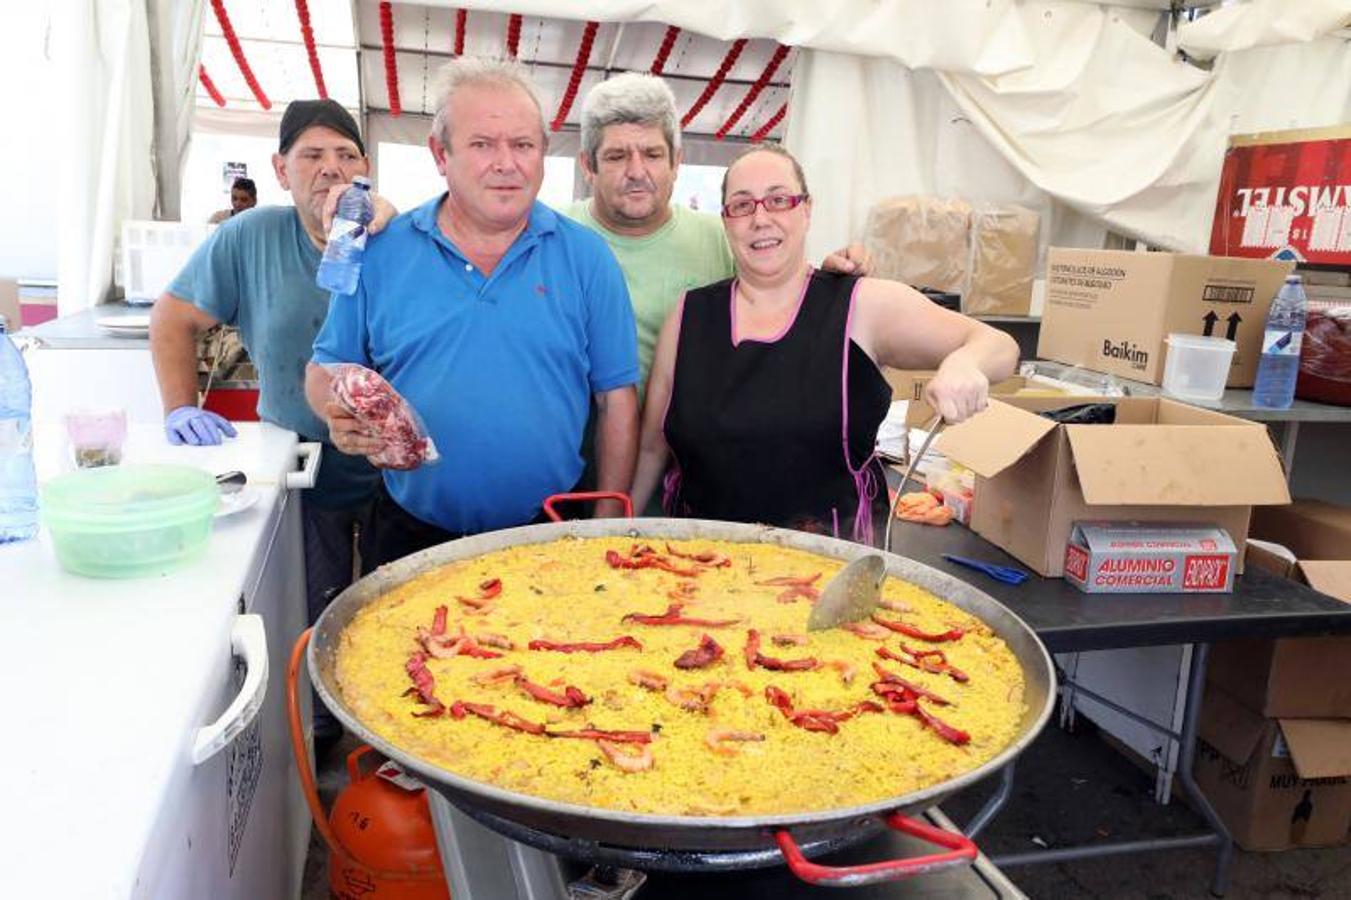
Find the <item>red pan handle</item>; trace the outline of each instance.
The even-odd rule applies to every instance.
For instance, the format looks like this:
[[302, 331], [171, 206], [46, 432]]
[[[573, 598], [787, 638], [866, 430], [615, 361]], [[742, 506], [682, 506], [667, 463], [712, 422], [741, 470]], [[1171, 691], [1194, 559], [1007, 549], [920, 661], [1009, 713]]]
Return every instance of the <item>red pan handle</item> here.
[[776, 831], [774, 836], [790, 870], [801, 880], [823, 887], [856, 887], [882, 883], [936, 871], [972, 861], [979, 855], [976, 845], [964, 835], [937, 828], [898, 813], [893, 813], [884, 821], [893, 829], [947, 849], [947, 852], [847, 867], [832, 867], [809, 862], [787, 830]]
[[555, 502], [563, 502], [599, 500], [611, 499], [620, 501], [624, 510], [624, 517], [633, 518], [633, 507], [631, 498], [627, 494], [620, 492], [596, 491], [554, 494], [543, 501], [543, 511], [550, 520], [554, 522], [562, 521], [562, 517], [554, 508]]

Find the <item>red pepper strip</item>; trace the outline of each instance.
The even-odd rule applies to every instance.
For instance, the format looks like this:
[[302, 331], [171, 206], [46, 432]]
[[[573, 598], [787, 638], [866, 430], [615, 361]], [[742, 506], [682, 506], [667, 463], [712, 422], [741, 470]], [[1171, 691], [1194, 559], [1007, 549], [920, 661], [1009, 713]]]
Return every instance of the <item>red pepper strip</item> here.
[[620, 620], [625, 623], [630, 622], [653, 626], [678, 625], [685, 625], [698, 627], [717, 628], [726, 627], [740, 623], [742, 619], [713, 620], [683, 616], [679, 613], [684, 605], [678, 601], [669, 605], [665, 613], [658, 615], [634, 613], [627, 614]]
[[940, 633], [929, 633], [902, 622], [889, 620], [873, 615], [871, 620], [893, 631], [915, 639], [934, 643], [960, 640], [966, 632], [956, 627]]
[[787, 717], [792, 724], [805, 730], [836, 734], [839, 730], [838, 724], [830, 716], [821, 716], [807, 711], [790, 713]]
[[500, 595], [502, 591], [503, 587], [501, 580], [497, 578], [493, 578], [480, 583], [479, 587], [480, 593], [480, 599], [491, 599]]
[[404, 695], [417, 695], [422, 703], [426, 704], [430, 709], [412, 714], [418, 717], [431, 717], [443, 714], [446, 708], [434, 694], [435, 682], [434, 677], [426, 666], [427, 654], [415, 651], [408, 660], [405, 667], [414, 684]]
[[514, 683], [531, 697], [542, 702], [569, 709], [583, 707], [592, 701], [579, 689], [569, 684], [561, 694], [548, 688], [532, 682], [522, 676], [517, 676]]
[[904, 715], [909, 715], [914, 713], [917, 706], [917, 699], [903, 688], [898, 685], [882, 682], [872, 684], [872, 690], [885, 700], [890, 710], [894, 713]]
[[776, 596], [776, 601], [780, 603], [791, 603], [796, 601], [800, 597], [813, 602], [819, 598], [819, 592], [809, 586], [801, 585], [795, 585], [789, 587]]
[[744, 649], [744, 656], [747, 669], [754, 670], [759, 655], [760, 637], [758, 630], [750, 629], [747, 633], [747, 642]]
[[669, 554], [676, 557], [693, 561], [712, 568], [728, 567], [732, 564], [731, 559], [713, 551], [705, 551], [698, 553], [684, 553], [671, 546], [668, 541], [665, 548]]
[[684, 569], [675, 565], [648, 545], [639, 546], [635, 545], [630, 550], [629, 557], [625, 558], [616, 551], [607, 551], [606, 558], [608, 564], [615, 568], [641, 569], [646, 568], [656, 568], [683, 577], [694, 577], [702, 573], [700, 569]]
[[704, 633], [697, 648], [686, 651], [674, 662], [675, 667], [682, 669], [693, 669], [704, 668], [717, 662], [724, 656], [725, 651], [717, 642], [708, 635]]
[[434, 636], [443, 635], [446, 631], [448, 609], [446, 605], [441, 605], [436, 609], [433, 622], [430, 633]]
[[506, 710], [497, 710], [494, 706], [463, 701], [457, 701], [450, 707], [451, 715], [457, 719], [461, 719], [468, 713], [505, 727], [531, 734], [540, 735], [547, 733], [543, 724], [532, 722], [517, 714]]
[[862, 701], [846, 710], [838, 712], [812, 709], [804, 710], [794, 710], [791, 700], [785, 692], [771, 684], [765, 688], [766, 699], [779, 710], [793, 724], [806, 730], [834, 734], [839, 732], [838, 723], [849, 719], [863, 712], [882, 712], [882, 707], [870, 701]]
[[550, 737], [602, 740], [619, 743], [649, 744], [652, 740], [652, 733], [642, 731], [613, 731], [589, 728], [573, 731], [544, 731], [543, 733]]
[[424, 645], [432, 656], [439, 658], [449, 658], [459, 655], [483, 659], [501, 658], [504, 654], [482, 648], [476, 641], [466, 636], [453, 640], [444, 640], [428, 639]]
[[927, 711], [920, 704], [915, 703], [915, 714], [940, 737], [956, 745], [964, 745], [970, 741], [970, 735], [966, 732], [949, 725]]
[[944, 651], [936, 649], [916, 651], [901, 644], [900, 649], [906, 657], [899, 656], [888, 651], [883, 647], [876, 650], [879, 656], [908, 665], [935, 674], [946, 674], [958, 683], [965, 683], [970, 680], [966, 673], [947, 662]]
[[815, 657], [811, 657], [788, 660], [784, 660], [757, 653], [755, 662], [761, 667], [771, 671], [811, 671], [816, 669], [821, 665]]
[[608, 642], [585, 642], [563, 643], [539, 639], [530, 641], [527, 649], [553, 651], [566, 653], [581, 652], [599, 652], [618, 649], [626, 647], [642, 650], [642, 644], [636, 639], [627, 635], [623, 635]]
[[907, 681], [899, 676], [889, 671], [874, 661], [873, 667], [879, 676], [886, 682], [900, 686], [916, 696], [922, 697], [943, 706], [948, 706], [952, 705], [949, 701], [917, 685]]
[[809, 576], [782, 576], [760, 581], [753, 582], [757, 585], [768, 586], [809, 587], [817, 581], [821, 577], [821, 573], [815, 573]]

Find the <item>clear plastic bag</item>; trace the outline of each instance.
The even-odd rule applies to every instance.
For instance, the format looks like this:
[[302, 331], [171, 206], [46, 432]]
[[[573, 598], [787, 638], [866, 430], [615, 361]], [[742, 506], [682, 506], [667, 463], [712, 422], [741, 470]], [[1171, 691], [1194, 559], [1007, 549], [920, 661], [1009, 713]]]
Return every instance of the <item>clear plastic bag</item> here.
[[356, 364], [344, 363], [325, 367], [333, 375], [332, 388], [334, 398], [360, 422], [382, 437], [386, 443], [379, 453], [370, 457], [373, 464], [384, 468], [407, 470], [438, 461], [439, 454], [423, 422], [411, 405], [376, 371]]

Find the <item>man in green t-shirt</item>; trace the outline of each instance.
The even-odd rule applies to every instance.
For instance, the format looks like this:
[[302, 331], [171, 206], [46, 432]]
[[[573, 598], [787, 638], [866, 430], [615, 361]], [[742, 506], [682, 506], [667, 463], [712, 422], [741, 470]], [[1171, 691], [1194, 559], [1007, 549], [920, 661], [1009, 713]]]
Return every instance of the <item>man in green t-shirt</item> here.
[[[670, 203], [682, 154], [678, 114], [673, 93], [660, 77], [628, 72], [593, 86], [583, 101], [579, 160], [594, 196], [573, 203], [562, 211], [602, 236], [618, 260], [628, 287], [637, 325], [641, 390], [645, 388], [657, 337], [664, 321], [686, 290], [726, 279], [736, 274], [720, 217]], [[827, 257], [824, 268], [862, 274], [867, 264], [862, 246], [853, 246]]]

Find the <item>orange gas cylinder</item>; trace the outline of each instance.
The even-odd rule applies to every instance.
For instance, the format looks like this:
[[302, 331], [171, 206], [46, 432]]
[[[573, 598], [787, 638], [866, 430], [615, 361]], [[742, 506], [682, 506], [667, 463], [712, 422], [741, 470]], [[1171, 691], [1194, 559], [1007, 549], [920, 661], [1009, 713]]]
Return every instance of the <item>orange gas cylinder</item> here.
[[330, 850], [330, 896], [339, 900], [449, 900], [425, 789], [390, 762], [370, 773], [361, 771], [362, 757], [374, 750], [365, 744], [352, 751], [347, 760], [350, 783], [337, 797], [331, 815], [326, 816], [320, 801], [301, 722], [297, 683], [310, 633], [308, 629], [296, 640], [287, 671], [287, 709], [294, 756], [303, 792], [318, 830]]
[[[362, 772], [362, 756], [375, 751], [364, 744], [348, 755], [347, 764], [350, 782], [334, 801], [329, 820], [334, 836], [348, 854], [330, 853], [329, 870], [331, 896], [343, 900], [350, 897], [365, 900], [444, 900], [449, 897], [424, 786], [406, 776], [394, 763], [388, 761], [372, 772]], [[386, 876], [395, 874], [406, 876], [395, 880]]]

